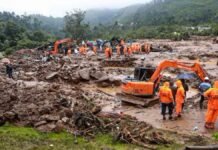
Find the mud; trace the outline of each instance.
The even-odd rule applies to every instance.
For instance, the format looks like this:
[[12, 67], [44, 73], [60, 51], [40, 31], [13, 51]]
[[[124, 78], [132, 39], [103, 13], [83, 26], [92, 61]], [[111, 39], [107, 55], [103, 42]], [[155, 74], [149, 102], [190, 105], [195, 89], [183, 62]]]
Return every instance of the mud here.
[[[143, 40], [151, 44], [162, 46], [166, 45], [174, 49], [170, 52], [158, 52], [147, 54], [134, 54], [134, 59], [125, 64], [123, 63], [117, 65], [112, 61], [112, 65], [103, 63], [104, 57], [102, 53], [97, 56], [82, 57], [73, 55], [70, 57], [58, 55], [49, 62], [42, 61], [43, 52], [35, 50], [21, 50], [8, 57], [15, 68], [14, 75], [14, 80], [6, 78], [4, 65], [0, 65], [0, 94], [1, 98], [0, 103], [0, 125], [3, 125], [6, 121], [23, 126], [30, 126], [45, 132], [66, 130], [72, 134], [90, 136], [92, 137], [99, 132], [108, 133], [112, 133], [117, 140], [135, 144], [151, 149], [155, 149], [155, 145], [160, 144], [168, 144], [182, 142], [179, 144], [184, 144], [189, 141], [194, 144], [200, 143], [191, 138], [196, 138], [201, 139], [201, 145], [212, 143], [206, 137], [210, 138], [214, 131], [210, 131], [203, 129], [205, 110], [201, 111], [198, 109], [199, 95], [197, 89], [200, 80], [195, 79], [187, 81], [191, 90], [188, 93], [186, 104], [181, 120], [168, 121], [162, 121], [159, 104], [153, 106], [148, 108], [135, 107], [128, 105], [123, 105], [115, 93], [120, 92], [121, 81], [127, 76], [133, 76], [135, 66], [142, 66], [151, 65], [155, 67], [162, 61], [166, 59], [176, 59], [188, 61], [199, 61], [209, 74], [213, 82], [218, 76], [217, 53], [218, 44], [213, 43], [211, 39], [200, 39], [196, 38], [190, 41], [180, 41], [176, 42], [168, 40]], [[185, 72], [180, 70], [170, 68], [161, 73], [164, 77], [160, 82], [169, 81], [174, 81], [178, 73]], [[218, 130], [218, 125], [217, 123], [215, 132]], [[115, 56], [112, 60], [116, 59]]]

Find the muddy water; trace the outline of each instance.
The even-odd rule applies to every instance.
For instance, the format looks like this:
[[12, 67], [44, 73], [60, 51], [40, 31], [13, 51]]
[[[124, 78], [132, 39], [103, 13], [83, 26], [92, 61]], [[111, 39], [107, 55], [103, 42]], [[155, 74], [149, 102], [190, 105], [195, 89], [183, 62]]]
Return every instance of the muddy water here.
[[[183, 113], [181, 119], [171, 121], [169, 120], [163, 121], [162, 118], [161, 112], [160, 105], [158, 104], [150, 108], [138, 108], [138, 107], [125, 104], [119, 104], [111, 102], [110, 101], [110, 105], [106, 105], [103, 107], [103, 111], [106, 112], [114, 112], [126, 114], [135, 117], [140, 121], [144, 121], [149, 123], [153, 125], [154, 127], [167, 130], [176, 131], [180, 133], [189, 134], [193, 134], [191, 133], [203, 135], [210, 137], [214, 131], [215, 130], [211, 131], [205, 129], [204, 126], [205, 110], [201, 110], [193, 108], [189, 107], [191, 106], [186, 106], [186, 108]], [[111, 95], [111, 96], [115, 96], [117, 92], [121, 92], [119, 88], [98, 88], [98, 90], [100, 90]], [[191, 97], [197, 94], [199, 92], [195, 89], [190, 89], [188, 93], [187, 92], [187, 97]], [[217, 130], [215, 131], [218, 131], [218, 122], [217, 125]]]

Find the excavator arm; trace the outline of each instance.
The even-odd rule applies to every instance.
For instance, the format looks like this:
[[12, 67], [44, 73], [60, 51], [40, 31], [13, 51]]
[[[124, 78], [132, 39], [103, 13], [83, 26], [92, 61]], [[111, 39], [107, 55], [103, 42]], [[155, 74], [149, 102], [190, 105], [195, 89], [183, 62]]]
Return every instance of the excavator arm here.
[[57, 54], [58, 52], [58, 46], [63, 43], [68, 43], [72, 42], [72, 39], [70, 38], [64, 38], [66, 39], [58, 40], [56, 41], [54, 45], [54, 47], [53, 54]]
[[151, 82], [154, 82], [158, 80], [160, 76], [160, 74], [163, 70], [171, 67], [175, 68], [182, 69], [194, 72], [198, 75], [201, 80], [204, 81], [204, 79], [207, 75], [206, 71], [202, 68], [200, 64], [196, 62], [194, 63], [186, 62], [182, 62], [174, 60], [166, 60], [162, 62], [161, 62], [153, 74], [150, 79]]

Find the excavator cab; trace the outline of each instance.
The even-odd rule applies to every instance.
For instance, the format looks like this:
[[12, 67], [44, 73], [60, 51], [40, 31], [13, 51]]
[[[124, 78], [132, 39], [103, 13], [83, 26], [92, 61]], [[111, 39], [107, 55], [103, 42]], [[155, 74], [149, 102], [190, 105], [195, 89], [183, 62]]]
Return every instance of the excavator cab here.
[[155, 68], [150, 66], [145, 66], [147, 67], [136, 67], [134, 72], [134, 76], [133, 78], [127, 77], [127, 78], [123, 80], [122, 89], [122, 90], [124, 93], [133, 95], [137, 96], [148, 97], [152, 97], [154, 94], [155, 89], [154, 91], [155, 86], [153, 82], [149, 82], [149, 81], [151, 77], [155, 71]]
[[155, 68], [153, 67], [136, 67], [134, 73], [134, 79], [140, 81], [148, 81], [151, 77], [155, 71]]

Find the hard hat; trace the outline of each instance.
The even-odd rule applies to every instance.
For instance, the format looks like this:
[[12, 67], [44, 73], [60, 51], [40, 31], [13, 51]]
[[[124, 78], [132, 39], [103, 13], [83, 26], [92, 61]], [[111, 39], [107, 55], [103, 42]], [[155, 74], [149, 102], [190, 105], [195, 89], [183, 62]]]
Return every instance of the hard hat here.
[[204, 80], [209, 80], [209, 77], [205, 77]]

